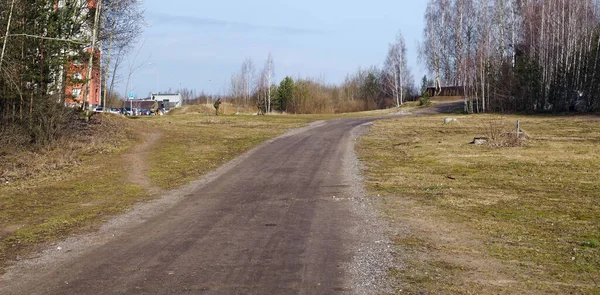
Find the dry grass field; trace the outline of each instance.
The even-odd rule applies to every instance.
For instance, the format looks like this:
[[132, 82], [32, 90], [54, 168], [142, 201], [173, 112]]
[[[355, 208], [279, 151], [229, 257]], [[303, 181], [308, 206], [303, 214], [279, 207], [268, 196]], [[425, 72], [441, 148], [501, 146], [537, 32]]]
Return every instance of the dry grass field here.
[[[447, 115], [389, 120], [375, 122], [357, 147], [364, 169], [365, 179], [369, 193], [382, 198], [382, 209], [390, 222], [397, 255], [397, 267], [390, 269], [389, 274], [396, 286], [396, 294], [600, 294], [600, 118], [592, 116], [568, 117], [469, 115], [455, 115], [457, 123], [442, 124]], [[519, 142], [501, 139], [478, 146], [470, 144], [474, 137], [490, 137], [511, 132], [517, 119], [521, 119], [521, 128], [529, 138]]]

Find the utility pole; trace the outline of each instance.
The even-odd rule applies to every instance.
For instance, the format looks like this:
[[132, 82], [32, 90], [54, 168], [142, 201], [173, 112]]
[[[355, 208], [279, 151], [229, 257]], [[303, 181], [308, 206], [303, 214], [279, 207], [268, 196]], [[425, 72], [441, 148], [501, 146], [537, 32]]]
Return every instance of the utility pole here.
[[95, 48], [100, 17], [102, 4], [102, 0], [98, 0], [95, 13], [93, 30], [92, 31], [92, 36], [90, 52], [90, 56], [88, 62], [88, 70], [86, 80], [87, 78], [86, 85], [86, 93], [85, 100], [83, 103], [83, 109], [86, 110], [89, 104], [91, 91], [90, 90], [90, 83], [92, 79], [93, 69], [93, 59], [95, 52]]
[[[113, 44], [114, 37], [114, 33], [116, 29], [117, 23], [118, 22], [114, 21], [111, 31], [109, 45], [107, 55], [108, 53], [107, 60], [105, 70], [106, 80], [105, 78], [104, 85], [103, 101], [102, 103], [104, 112], [105, 110], [106, 112], [106, 101], [108, 92], [107, 89], [107, 85], [110, 66], [111, 57], [111, 53]], [[120, 1], [116, 3], [116, 10], [118, 10], [121, 2]], [[113, 74], [113, 82], [114, 80], [114, 72]], [[102, 72], [100, 76], [102, 77]]]

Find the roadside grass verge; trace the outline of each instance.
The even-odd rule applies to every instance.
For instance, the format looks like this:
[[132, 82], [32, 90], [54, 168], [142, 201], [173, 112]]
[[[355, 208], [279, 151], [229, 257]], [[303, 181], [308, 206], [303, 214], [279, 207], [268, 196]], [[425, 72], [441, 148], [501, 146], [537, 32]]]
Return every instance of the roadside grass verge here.
[[37, 244], [91, 229], [95, 223], [111, 215], [121, 212], [135, 202], [149, 197], [143, 188], [130, 185], [124, 182], [125, 175], [122, 169], [114, 169], [121, 164], [120, 155], [135, 143], [134, 126], [129, 120], [116, 116], [103, 114], [95, 116], [88, 129], [79, 130], [77, 134], [70, 135], [49, 146], [39, 149], [14, 149], [2, 155], [2, 184], [0, 184], [0, 273], [9, 260], [25, 255]]
[[[397, 267], [390, 269], [389, 275], [396, 284], [396, 294], [596, 294], [600, 293], [600, 189], [600, 126], [596, 117], [554, 117], [532, 116], [527, 117], [482, 115], [459, 115], [457, 123], [443, 125], [445, 115], [376, 121], [356, 148], [363, 163], [366, 186], [371, 194], [382, 196], [382, 210], [391, 222], [398, 261]], [[510, 129], [518, 118], [530, 138], [514, 147], [477, 146], [469, 144], [475, 137], [487, 135], [486, 126], [501, 121]]]

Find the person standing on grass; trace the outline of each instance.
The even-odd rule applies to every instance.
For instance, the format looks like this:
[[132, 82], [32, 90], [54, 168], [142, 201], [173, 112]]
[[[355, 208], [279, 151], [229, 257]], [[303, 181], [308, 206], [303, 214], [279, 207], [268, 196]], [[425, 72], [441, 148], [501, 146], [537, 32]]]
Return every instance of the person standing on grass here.
[[220, 98], [219, 98], [215, 101], [214, 105], [215, 111], [216, 116], [218, 116], [219, 109], [221, 102]]
[[152, 108], [152, 114], [154, 115], [158, 115], [158, 109], [159, 109], [158, 105], [158, 101], [154, 101]]

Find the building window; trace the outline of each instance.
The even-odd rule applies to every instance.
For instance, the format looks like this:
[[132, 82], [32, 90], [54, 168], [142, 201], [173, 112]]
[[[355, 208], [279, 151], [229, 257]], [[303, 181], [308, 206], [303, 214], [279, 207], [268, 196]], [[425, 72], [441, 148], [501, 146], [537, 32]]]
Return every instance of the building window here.
[[82, 73], [78, 73], [80, 72], [76, 73], [73, 75], [73, 79], [78, 80], [82, 80], [83, 78], [83, 77]]
[[81, 96], [81, 88], [73, 88], [72, 93], [73, 96], [77, 98]]

